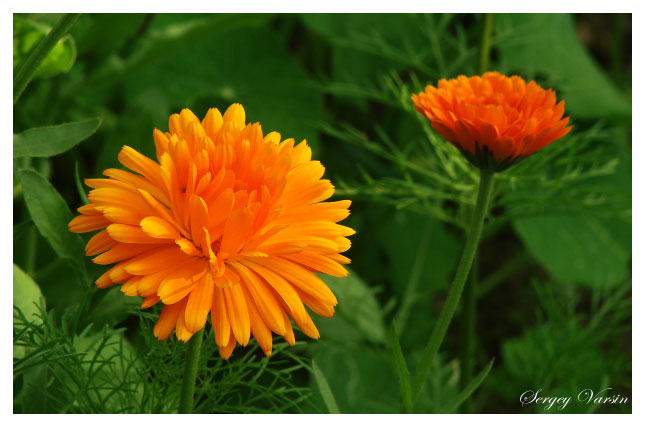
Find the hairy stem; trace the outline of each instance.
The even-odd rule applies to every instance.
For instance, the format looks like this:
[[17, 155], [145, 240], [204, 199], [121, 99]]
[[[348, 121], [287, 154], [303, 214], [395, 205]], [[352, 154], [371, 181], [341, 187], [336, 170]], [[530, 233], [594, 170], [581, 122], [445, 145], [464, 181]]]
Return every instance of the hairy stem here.
[[183, 413], [185, 414], [192, 413], [196, 375], [198, 371], [200, 352], [203, 339], [204, 329], [203, 327], [199, 332], [195, 333], [192, 338], [188, 341], [187, 345], [184, 370], [184, 374], [181, 389], [179, 408], [179, 413]]
[[[461, 312], [460, 325], [461, 341], [460, 345], [461, 389], [466, 388], [472, 379], [473, 373], [475, 345], [476, 301], [477, 303], [478, 272], [479, 257], [475, 251], [475, 256], [469, 277], [465, 285]], [[466, 400], [462, 405], [463, 412], [470, 413], [470, 400]]]
[[478, 68], [478, 73], [482, 74], [488, 70], [488, 65], [490, 49], [490, 42], [492, 33], [493, 25], [493, 14], [487, 13], [484, 17], [484, 26], [480, 42], [480, 46]]
[[492, 191], [494, 178], [494, 172], [482, 169], [480, 179], [477, 201], [460, 261], [447, 298], [421, 359], [414, 376], [412, 385], [413, 401], [416, 400], [430, 370], [433, 360], [439, 349], [457, 307], [474, 258], [481, 235], [483, 225]]
[[57, 23], [50, 31], [36, 46], [31, 52], [13, 79], [13, 104], [15, 105], [17, 101], [33, 77], [40, 65], [62, 37], [66, 35], [79, 18], [80, 14], [64, 14]]

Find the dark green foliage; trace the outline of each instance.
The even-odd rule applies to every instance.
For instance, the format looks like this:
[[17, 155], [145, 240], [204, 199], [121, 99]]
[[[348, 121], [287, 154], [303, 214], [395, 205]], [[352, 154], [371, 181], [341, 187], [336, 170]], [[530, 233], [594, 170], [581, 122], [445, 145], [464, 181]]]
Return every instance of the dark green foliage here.
[[[82, 14], [70, 34], [54, 48], [15, 105], [13, 117], [14, 287], [14, 412], [109, 413], [176, 413], [186, 345], [173, 337], [161, 343], [151, 333], [160, 308], [140, 309], [141, 298], [125, 297], [117, 287], [101, 291], [92, 284], [107, 268], [92, 264], [82, 251], [88, 237], [68, 233], [67, 224], [86, 193], [82, 178], [98, 178], [105, 168], [120, 167], [116, 157], [123, 144], [154, 157], [153, 128], [167, 130], [169, 115], [187, 107], [202, 117], [211, 106], [223, 110], [235, 101], [244, 104], [249, 121], [260, 121], [265, 133], [276, 130], [285, 138], [307, 139], [337, 190], [335, 199], [352, 199], [351, 216], [343, 223], [356, 230], [348, 256], [352, 259], [351, 275], [345, 278], [322, 277], [340, 300], [334, 318], [313, 317], [322, 337], [314, 343], [298, 332], [295, 348], [276, 337], [272, 358], [266, 358], [253, 339], [226, 362], [219, 357], [210, 326], [206, 328], [197, 380], [194, 413], [399, 413], [412, 406], [405, 391], [440, 312], [462, 248], [465, 230], [474, 207], [479, 172], [414, 110], [409, 96], [440, 79], [476, 73], [483, 16], [443, 14], [254, 15]], [[498, 175], [478, 257], [476, 337], [472, 381], [464, 388], [459, 360], [459, 315], [450, 327], [412, 412], [556, 413], [561, 412], [631, 413], [631, 19], [628, 15], [495, 15], [489, 68], [518, 75], [555, 89], [574, 125], [572, 133]], [[14, 15], [14, 71], [60, 15]], [[519, 402], [523, 392], [541, 389], [544, 396], [573, 396], [588, 388], [596, 393], [605, 388], [630, 399], [628, 403], [598, 405], [572, 402], [563, 409]], [[581, 36], [585, 28], [612, 36], [612, 44]]]

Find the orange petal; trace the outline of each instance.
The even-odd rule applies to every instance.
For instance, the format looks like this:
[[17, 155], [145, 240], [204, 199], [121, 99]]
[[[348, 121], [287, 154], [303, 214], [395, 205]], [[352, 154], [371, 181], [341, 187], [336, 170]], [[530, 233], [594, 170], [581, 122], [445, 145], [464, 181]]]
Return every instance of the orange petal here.
[[76, 233], [83, 233], [98, 230], [106, 227], [110, 225], [112, 221], [110, 221], [101, 215], [81, 215], [74, 218], [68, 225], [69, 231]]
[[252, 297], [262, 317], [272, 330], [282, 336], [286, 330], [283, 310], [279, 303], [275, 294], [266, 282], [254, 272], [239, 263], [232, 263], [229, 267], [238, 273]]
[[191, 332], [196, 332], [203, 328], [213, 303], [213, 293], [214, 287], [212, 277], [210, 274], [205, 274], [198, 285], [191, 291], [187, 302], [185, 318], [186, 326]]
[[245, 266], [253, 270], [266, 280], [269, 284], [278, 294], [290, 310], [296, 323], [306, 323], [306, 319], [308, 316], [300, 298], [290, 284], [281, 276], [255, 262], [246, 259], [239, 262]]
[[176, 228], [169, 222], [157, 216], [148, 216], [141, 220], [139, 225], [144, 233], [152, 238], [161, 239], [170, 239], [175, 240], [181, 237]]
[[328, 256], [309, 252], [301, 252], [285, 255], [282, 256], [285, 258], [298, 263], [316, 271], [336, 277], [344, 277], [348, 275], [348, 271], [337, 262], [333, 260]]
[[92, 256], [106, 251], [110, 249], [115, 246], [117, 242], [111, 238], [106, 230], [102, 230], [93, 236], [88, 242], [85, 248], [85, 252], [87, 256]]
[[254, 219], [253, 213], [247, 208], [241, 208], [232, 213], [225, 226], [220, 249], [223, 253], [230, 254], [234, 254], [238, 252], [250, 232]]
[[271, 330], [262, 317], [253, 299], [246, 286], [240, 286], [244, 293], [244, 296], [246, 301], [249, 314], [251, 332], [266, 356], [270, 356], [272, 352], [272, 337]]
[[225, 347], [229, 342], [231, 331], [230, 322], [223, 290], [220, 288], [215, 288], [213, 294], [213, 298], [211, 314], [211, 320], [213, 327], [216, 344], [220, 347]]
[[171, 241], [163, 239], [156, 239], [145, 234], [142, 229], [138, 226], [113, 223], [106, 228], [111, 238], [119, 242], [125, 243], [146, 244], [154, 244], [171, 243]]
[[172, 332], [175, 329], [178, 317], [184, 306], [183, 302], [170, 305], [164, 305], [158, 320], [153, 329], [154, 336], [161, 340], [165, 340]]
[[283, 277], [290, 283], [320, 301], [332, 306], [337, 304], [337, 299], [324, 282], [318, 277], [303, 267], [286, 259], [278, 257], [272, 257], [268, 258], [257, 258], [253, 261], [269, 269]]
[[231, 287], [223, 288], [223, 292], [225, 299], [231, 326], [233, 333], [236, 339], [241, 345], [245, 346], [248, 344], [250, 333], [250, 320], [244, 294], [239, 284]]
[[155, 273], [166, 270], [170, 267], [179, 263], [186, 262], [192, 258], [185, 255], [176, 245], [161, 245], [154, 249], [142, 254], [128, 261], [125, 267], [130, 274], [139, 275], [146, 275]]
[[234, 340], [231, 334], [228, 344], [224, 346], [218, 346], [218, 350], [220, 355], [223, 359], [228, 360], [232, 353], [236, 345], [236, 340]]
[[148, 308], [154, 305], [160, 301], [159, 297], [155, 295], [151, 296], [145, 297], [141, 305], [142, 310], [143, 309]]
[[172, 304], [182, 299], [196, 287], [199, 281], [208, 270], [203, 260], [196, 259], [194, 262], [188, 262], [181, 267], [171, 273], [160, 283], [157, 294], [165, 304]]
[[158, 247], [155, 245], [129, 244], [130, 243], [117, 243], [114, 247], [98, 256], [93, 259], [92, 261], [97, 264], [106, 265], [126, 260]]

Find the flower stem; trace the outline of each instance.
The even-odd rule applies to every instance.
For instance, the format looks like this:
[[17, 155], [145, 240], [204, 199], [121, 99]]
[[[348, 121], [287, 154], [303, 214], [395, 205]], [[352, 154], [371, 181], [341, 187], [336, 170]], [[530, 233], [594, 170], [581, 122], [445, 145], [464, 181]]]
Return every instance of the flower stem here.
[[488, 63], [490, 48], [490, 41], [492, 33], [493, 21], [493, 13], [487, 13], [484, 17], [484, 27], [482, 33], [480, 44], [479, 58], [478, 67], [478, 72], [480, 75], [487, 71], [488, 71]]
[[76, 22], [80, 15], [81, 14], [64, 14], [50, 31], [36, 46], [31, 52], [15, 76], [13, 82], [13, 104], [15, 104], [33, 77], [40, 65], [62, 37], [64, 37]]
[[460, 261], [447, 298], [422, 357], [413, 379], [412, 389], [413, 401], [417, 399], [423, 384], [430, 370], [433, 360], [439, 349], [457, 307], [477, 249], [493, 186], [494, 172], [487, 170], [481, 169], [480, 180], [477, 201]]
[[[479, 257], [476, 250], [470, 273], [463, 292], [462, 309], [461, 311], [460, 324], [461, 341], [460, 346], [461, 388], [464, 389], [469, 385], [472, 379], [473, 372], [475, 345], [475, 334], [476, 308], [477, 296], [476, 292], [478, 285], [478, 272]], [[462, 405], [463, 412], [470, 413], [470, 400], [466, 400]]]
[[179, 409], [179, 413], [183, 413], [185, 414], [192, 413], [196, 374], [198, 370], [200, 352], [204, 331], [204, 327], [201, 330], [194, 334], [187, 344], [184, 373], [181, 390]]

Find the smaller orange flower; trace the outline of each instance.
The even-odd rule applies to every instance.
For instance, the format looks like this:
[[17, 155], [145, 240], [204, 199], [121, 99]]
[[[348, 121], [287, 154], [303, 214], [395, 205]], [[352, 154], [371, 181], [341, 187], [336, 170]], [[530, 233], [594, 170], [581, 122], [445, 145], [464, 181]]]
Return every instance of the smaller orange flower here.
[[446, 139], [452, 143], [477, 167], [499, 171], [505, 169], [565, 135], [572, 129], [567, 125], [569, 118], [564, 116], [564, 99], [556, 104], [556, 94], [552, 89], [544, 90], [534, 80], [527, 83], [519, 76], [508, 77], [497, 72], [487, 72], [480, 76], [467, 77], [462, 75], [450, 80], [440, 79], [437, 86], [427, 86], [424, 92], [412, 95], [415, 108], [431, 121], [432, 127]]

